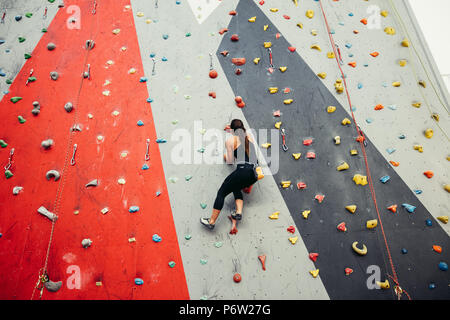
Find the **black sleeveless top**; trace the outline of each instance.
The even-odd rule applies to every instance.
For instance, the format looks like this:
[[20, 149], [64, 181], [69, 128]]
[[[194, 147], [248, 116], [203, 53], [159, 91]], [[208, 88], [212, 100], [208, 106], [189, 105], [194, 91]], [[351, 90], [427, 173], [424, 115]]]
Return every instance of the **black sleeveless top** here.
[[249, 141], [249, 154], [248, 156], [245, 152], [245, 142], [240, 144], [234, 151], [234, 156], [239, 164], [240, 161], [241, 162], [245, 162], [253, 164], [258, 164], [255, 147], [251, 141]]

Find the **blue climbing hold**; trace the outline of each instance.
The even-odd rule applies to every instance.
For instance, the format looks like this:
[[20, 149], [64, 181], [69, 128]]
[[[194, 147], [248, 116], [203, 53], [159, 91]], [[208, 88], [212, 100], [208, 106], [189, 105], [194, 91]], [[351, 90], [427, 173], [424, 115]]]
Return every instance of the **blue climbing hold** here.
[[351, 17], [353, 17], [355, 15], [352, 13], [347, 14]]
[[166, 139], [158, 138], [157, 140], [156, 138], [156, 143], [165, 143], [168, 141]]
[[407, 252], [408, 252], [406, 248], [402, 248], [401, 251], [402, 254], [407, 254]]
[[154, 53], [150, 53], [149, 57], [150, 55], [150, 58], [153, 58], [157, 55]]
[[366, 63], [362, 65], [365, 67], [368, 67], [368, 64]]
[[160, 59], [164, 62], [168, 61], [169, 60], [165, 57], [163, 57]]
[[18, 21], [19, 21], [23, 18], [22, 17], [21, 15], [17, 15], [16, 17], [15, 15], [15, 20]]
[[367, 117], [366, 122], [369, 124], [373, 122], [373, 119], [369, 118], [368, 119]]
[[401, 205], [410, 213], [413, 213], [416, 208], [415, 206], [405, 203]]
[[382, 177], [381, 176], [380, 181], [383, 183], [385, 183], [390, 180], [390, 176], [387, 175]]
[[159, 191], [156, 192], [156, 196], [157, 198], [160, 194], [161, 196], [161, 192]]
[[155, 234], [152, 236], [152, 240], [155, 242], [159, 242], [163, 239], [157, 234]]
[[349, 53], [348, 55], [349, 57], [353, 57], [355, 55], [353, 53]]
[[166, 34], [165, 34], [162, 36], [164, 40], [167, 40], [169, 36]]
[[401, 139], [405, 139], [406, 137], [406, 135], [402, 134], [397, 138]]
[[0, 45], [6, 42], [4, 41], [6, 40], [0, 39], [0, 40]]
[[349, 49], [352, 47], [352, 44], [348, 43], [346, 43], [345, 46], [346, 47]]
[[394, 111], [398, 108], [397, 107], [396, 105], [389, 105], [388, 108]]
[[427, 219], [425, 222], [427, 226], [432, 226], [432, 220], [431, 219]]
[[436, 287], [437, 286], [433, 283], [430, 283], [428, 287], [430, 288], [428, 289], [435, 289]]
[[135, 278], [134, 281], [136, 285], [142, 285], [144, 284], [144, 280], [140, 278]]
[[137, 123], [138, 126], [143, 126], [144, 124], [142, 120], [139, 120]]
[[448, 270], [448, 266], [447, 263], [443, 262], [440, 262], [438, 266], [441, 271], [446, 271]]
[[0, 70], [0, 75], [1, 77], [5, 77], [6, 75], [6, 73]]
[[417, 194], [422, 194], [423, 191], [419, 189], [417, 189], [413, 191]]
[[134, 213], [139, 211], [139, 207], [137, 206], [130, 206], [129, 211], [130, 213]]
[[141, 77], [139, 81], [142, 83], [143, 82], [147, 82], [148, 78], [144, 77]]
[[389, 148], [385, 150], [390, 154], [391, 154], [397, 150], [394, 148]]
[[182, 4], [180, 3], [182, 2], [177, 0], [176, 3], [177, 5]]
[[146, 101], [149, 103], [152, 103], [154, 100], [153, 99], [149, 97]]
[[363, 84], [362, 83], [358, 83], [358, 87], [357, 85], [358, 89], [362, 89], [363, 88]]
[[150, 168], [149, 167], [147, 164], [145, 164], [142, 166], [142, 170], [146, 170]]

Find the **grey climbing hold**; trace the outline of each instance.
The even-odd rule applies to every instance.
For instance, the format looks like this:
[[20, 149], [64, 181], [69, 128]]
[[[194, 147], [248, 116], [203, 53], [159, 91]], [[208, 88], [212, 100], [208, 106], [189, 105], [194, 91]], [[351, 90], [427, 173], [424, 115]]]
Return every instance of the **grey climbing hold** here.
[[45, 149], [49, 149], [54, 143], [55, 142], [51, 139], [46, 139], [48, 140], [45, 140], [41, 142], [41, 146]]
[[56, 45], [54, 43], [50, 42], [49, 44], [48, 42], [47, 48], [50, 52], [51, 51], [55, 49], [56, 47]]
[[40, 111], [40, 109], [39, 108], [35, 108], [30, 112], [35, 116], [39, 115]]
[[69, 114], [73, 109], [73, 104], [71, 102], [67, 102], [64, 107], [64, 108]]
[[72, 128], [71, 127], [71, 132], [77, 131], [80, 132], [82, 131], [80, 124], [74, 124]]
[[129, 210], [130, 213], [134, 213], [139, 211], [139, 207], [137, 206], [131, 206], [130, 205]]
[[20, 191], [24, 190], [23, 189], [23, 187], [19, 186], [15, 186], [13, 189], [13, 195], [18, 195]]
[[85, 185], [85, 187], [96, 186], [98, 186], [98, 181], [99, 180], [95, 179], [89, 182], [89, 183]]
[[83, 247], [83, 248], [87, 248], [91, 246], [92, 242], [92, 240], [91, 240], [87, 238], [88, 239], [83, 239], [81, 243]]
[[53, 177], [55, 182], [56, 181], [60, 179], [60, 173], [56, 170], [49, 170], [46, 174], [46, 178], [49, 182]]
[[95, 44], [94, 40], [87, 40], [86, 43], [86, 49], [89, 50], [93, 49], [95, 45]]
[[62, 281], [54, 282], [50, 280], [44, 282], [44, 286], [48, 291], [53, 292], [57, 292], [62, 286]]
[[52, 221], [56, 221], [58, 219], [57, 215], [47, 210], [45, 207], [41, 206], [37, 211], [42, 215], [46, 217]]
[[53, 71], [49, 73], [51, 74], [50, 75], [51, 79], [56, 81], [59, 77], [59, 76], [58, 72], [54, 71]]

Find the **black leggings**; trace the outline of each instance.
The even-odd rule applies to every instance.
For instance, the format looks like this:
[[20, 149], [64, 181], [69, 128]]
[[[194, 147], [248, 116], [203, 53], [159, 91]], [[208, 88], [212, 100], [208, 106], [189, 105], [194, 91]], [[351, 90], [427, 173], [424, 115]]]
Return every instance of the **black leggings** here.
[[256, 176], [252, 165], [240, 164], [224, 181], [217, 193], [213, 208], [217, 210], [222, 210], [224, 203], [225, 197], [233, 192], [235, 200], [239, 199], [243, 200], [242, 189], [248, 187], [252, 185], [258, 180]]

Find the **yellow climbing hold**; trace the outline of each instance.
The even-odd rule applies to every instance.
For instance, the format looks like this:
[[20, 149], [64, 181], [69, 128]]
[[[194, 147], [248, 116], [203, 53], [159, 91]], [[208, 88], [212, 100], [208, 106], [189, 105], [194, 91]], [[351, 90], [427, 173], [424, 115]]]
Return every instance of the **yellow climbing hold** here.
[[390, 285], [388, 279], [387, 279], [383, 282], [376, 281], [377, 284], [380, 288], [385, 289], [389, 289], [390, 287]]
[[341, 123], [341, 124], [345, 126], [346, 125], [347, 125], [351, 124], [351, 120], [347, 118], [344, 118]]
[[281, 72], [285, 72], [287, 69], [287, 67], [283, 66], [281, 67], [279, 67], [279, 68]]
[[144, 15], [144, 13], [142, 12], [137, 12], [136, 16], [137, 15], [139, 17], [143, 17]]
[[361, 186], [367, 185], [368, 181], [367, 183], [367, 176], [359, 175], [361, 174], [355, 174], [353, 178], [353, 182], [354, 181], [356, 185], [363, 185]]
[[350, 168], [349, 167], [348, 163], [345, 162], [345, 160], [342, 164], [337, 167], [337, 170], [340, 171], [346, 170]]
[[274, 128], [280, 129], [280, 128], [282, 124], [282, 122], [276, 122], [274, 126], [276, 127]]
[[119, 33], [120, 33], [121, 30], [119, 29], [115, 29], [111, 32], [116, 35]]
[[303, 25], [300, 21], [298, 24], [297, 22], [297, 26], [301, 29], [303, 29]]
[[355, 149], [351, 149], [350, 152], [351, 155], [353, 156], [358, 155], [358, 151]]
[[386, 17], [388, 16], [388, 11], [384, 10], [383, 9], [380, 13], [381, 16]]
[[253, 61], [256, 66], [259, 62], [261, 58], [257, 57], [259, 58], [255, 58]]
[[299, 160], [301, 156], [301, 153], [293, 153], [292, 156], [293, 156], [295, 160]]
[[312, 270], [308, 272], [315, 278], [317, 277], [319, 273], [319, 269], [315, 269], [317, 270]]
[[351, 214], [352, 212], [352, 214], [356, 212], [357, 206], [355, 205], [349, 205], [344, 208], [347, 209]]
[[434, 133], [432, 129], [428, 128], [430, 129], [425, 130], [424, 134], [426, 138], [430, 139], [432, 138]]
[[327, 55], [328, 58], [331, 59], [335, 58], [335, 56], [334, 52], [328, 52]]
[[341, 139], [340, 136], [336, 136], [335, 138], [334, 136], [335, 145], [339, 145], [341, 143]]
[[400, 87], [401, 85], [401, 83], [397, 81], [398, 82], [394, 82], [393, 81], [392, 86], [396, 87]]
[[309, 48], [314, 49], [320, 51], [321, 51], [321, 47], [319, 45], [315, 44], [313, 45]]
[[369, 220], [366, 222], [366, 226], [368, 229], [372, 229], [376, 227], [377, 225], [377, 219], [372, 219], [374, 220]]
[[309, 215], [311, 212], [310, 210], [304, 210], [302, 213], [303, 218], [306, 219], [307, 219]]
[[280, 212], [278, 211], [273, 213], [268, 217], [273, 220], [274, 220], [279, 218], [279, 214]]
[[313, 29], [311, 31], [311, 35], [316, 36], [318, 34], [317, 30]]
[[396, 32], [394, 28], [392, 27], [386, 27], [384, 30], [385, 33], [389, 35], [393, 35], [397, 33]]
[[363, 244], [363, 248], [361, 249], [357, 247], [358, 243], [357, 241], [356, 241], [352, 243], [352, 247], [354, 251], [360, 255], [366, 255], [368, 250], [367, 251], [367, 247]]
[[327, 108], [327, 112], [330, 113], [332, 113], [336, 111], [336, 107], [334, 106], [328, 106]]
[[293, 0], [294, 4], [298, 7], [298, 0]]
[[264, 48], [269, 48], [273, 45], [272, 44], [271, 42], [264, 42]]
[[449, 217], [447, 216], [441, 216], [437, 217], [437, 219], [445, 224], [447, 224], [449, 220]]
[[420, 85], [424, 88], [426, 88], [426, 82], [422, 80], [421, 80], [417, 83]]
[[297, 242], [298, 238], [298, 236], [294, 236], [296, 237], [290, 237], [289, 240], [293, 245]]
[[263, 28], [264, 32], [265, 31], [268, 29], [269, 25], [264, 25]]
[[282, 102], [286, 105], [292, 104], [291, 103], [293, 102], [293, 99], [287, 99]]
[[281, 181], [281, 184], [282, 188], [286, 188], [290, 187], [291, 183], [291, 181]]
[[278, 92], [278, 87], [271, 87], [268, 89], [271, 94], [274, 94]]
[[444, 190], [445, 190], [450, 193], [450, 184], [446, 184], [445, 186], [444, 184]]
[[325, 79], [327, 75], [325, 72], [321, 72], [323, 73], [319, 73], [317, 74], [320, 78]]
[[307, 10], [305, 15], [307, 15], [305, 16], [311, 19], [314, 17], [314, 11], [312, 10]]
[[423, 153], [423, 147], [420, 145], [414, 145], [414, 150], [416, 150], [421, 153]]
[[272, 12], [276, 12], [279, 10], [276, 8], [270, 8], [270, 11]]
[[252, 17], [247, 20], [252, 23], [256, 21], [256, 16]]
[[420, 102], [419, 102], [412, 103], [412, 106], [418, 108], [422, 107], [421, 106], [421, 103]]
[[337, 92], [338, 93], [342, 93], [344, 91], [344, 87], [343, 84], [342, 79], [338, 79], [336, 80], [334, 85]]
[[153, 21], [151, 19], [147, 19], [145, 20], [146, 24], [149, 24]]
[[261, 145], [263, 148], [267, 149], [272, 146], [271, 145], [270, 143], [269, 143], [265, 143]]
[[406, 66], [407, 62], [408, 61], [404, 59], [400, 59], [402, 60], [399, 60], [399, 65], [402, 67]]
[[405, 47], [409, 47], [410, 45], [409, 40], [405, 38], [401, 43], [402, 46]]

